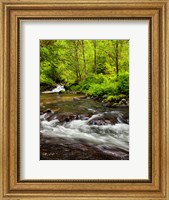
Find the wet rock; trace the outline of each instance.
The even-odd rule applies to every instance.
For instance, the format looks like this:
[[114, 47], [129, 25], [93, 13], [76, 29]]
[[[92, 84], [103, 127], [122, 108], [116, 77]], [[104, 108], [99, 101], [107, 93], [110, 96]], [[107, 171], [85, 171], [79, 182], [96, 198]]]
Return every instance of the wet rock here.
[[80, 99], [86, 99], [86, 96], [82, 96], [80, 97], [78, 98]]
[[118, 105], [118, 103], [114, 103], [112, 106], [112, 108], [116, 108]]
[[123, 116], [119, 116], [118, 119], [119, 122], [122, 123], [129, 124], [129, 119], [127, 117]]
[[51, 109], [48, 109], [43, 112], [45, 113], [52, 113]]
[[54, 113], [53, 113], [46, 118], [48, 121], [49, 121], [57, 119], [57, 115]]
[[75, 91], [71, 91], [70, 94], [77, 94], [77, 92]]
[[80, 100], [80, 98], [74, 97], [73, 100], [78, 101]]
[[89, 111], [91, 115], [98, 113], [97, 110], [95, 110], [90, 108], [86, 109]]
[[86, 117], [82, 118], [82, 120], [88, 120], [89, 118], [90, 117]]
[[121, 101], [117, 104], [121, 105], [125, 105], [124, 102]]
[[42, 113], [40, 114], [44, 116], [43, 117], [41, 120], [48, 120], [49, 122], [50, 118], [50, 116], [51, 118], [54, 113], [49, 109], [48, 109]]
[[61, 109], [59, 107], [55, 107], [52, 111], [55, 112], [57, 112]]
[[106, 124], [111, 124], [111, 121], [109, 120], [105, 120]]
[[69, 113], [65, 113], [63, 114], [59, 114], [57, 117], [57, 119], [61, 122], [69, 122], [73, 120], [87, 120], [92, 116], [88, 114], [77, 114]]
[[77, 117], [75, 114], [71, 113], [63, 113], [65, 114], [61, 114], [57, 116], [57, 119], [61, 122], [68, 122], [76, 119]]
[[106, 102], [108, 103], [104, 103], [103, 106], [106, 107], [111, 107], [112, 106], [110, 102]]
[[113, 116], [115, 117], [112, 117], [109, 119], [112, 125], [116, 124], [117, 123], [118, 123], [117, 117]]
[[[97, 119], [99, 120], [94, 120], [92, 121], [92, 125], [106, 125], [107, 124], [105, 120], [103, 119]], [[91, 122], [90, 121], [90, 123], [91, 123]]]
[[91, 117], [89, 115], [85, 115], [81, 114], [82, 115], [77, 115], [77, 119], [83, 120], [87, 120]]
[[82, 92], [78, 91], [77, 90], [76, 94], [82, 94]]
[[110, 121], [112, 125], [113, 125], [119, 122], [118, 119], [119, 117], [119, 113], [118, 112], [115, 112], [111, 113], [106, 113], [103, 115], [104, 119]]
[[90, 120], [89, 119], [88, 125], [105, 125], [112, 124], [113, 125], [117, 123], [118, 121], [117, 117], [113, 116], [110, 118], [111, 117], [102, 116], [101, 117], [97, 117]]
[[60, 90], [58, 93], [60, 94], [64, 94], [66, 92], [64, 90]]
[[122, 103], [126, 104], [126, 99], [123, 98], [121, 101]]
[[44, 133], [44, 135], [46, 131], [51, 131], [53, 126], [54, 127], [55, 127], [59, 124], [59, 120], [57, 119], [49, 121], [41, 121], [40, 126], [41, 130], [46, 130]]
[[41, 135], [40, 140], [40, 159], [43, 160], [119, 160], [123, 159], [124, 160], [128, 160], [129, 158], [129, 154], [128, 152], [121, 149], [103, 147], [90, 144], [83, 141], [82, 142], [78, 141], [78, 143], [73, 140], [70, 144], [70, 137], [69, 140], [68, 140], [64, 138], [47, 138], [43, 135]]

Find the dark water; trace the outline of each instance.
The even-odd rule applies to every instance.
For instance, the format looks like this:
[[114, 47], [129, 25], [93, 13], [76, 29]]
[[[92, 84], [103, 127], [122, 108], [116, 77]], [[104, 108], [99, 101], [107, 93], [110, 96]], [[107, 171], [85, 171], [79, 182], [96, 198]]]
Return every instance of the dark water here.
[[128, 122], [129, 116], [129, 112], [128, 107], [111, 108], [105, 107], [102, 103], [92, 99], [86, 99], [83, 95], [61, 94], [54, 93], [52, 94], [41, 94], [41, 105], [40, 128], [41, 135], [40, 136], [40, 159], [43, 160], [129, 160], [129, 126]]

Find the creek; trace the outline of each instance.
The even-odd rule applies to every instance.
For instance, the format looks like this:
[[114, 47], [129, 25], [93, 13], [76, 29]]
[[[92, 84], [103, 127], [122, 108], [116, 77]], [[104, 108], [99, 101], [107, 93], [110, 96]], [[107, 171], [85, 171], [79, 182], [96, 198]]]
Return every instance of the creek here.
[[105, 106], [104, 103], [88, 98], [83, 95], [77, 94], [42, 93], [40, 103], [41, 107], [40, 120], [40, 159], [43, 160], [129, 160], [129, 108], [126, 106], [121, 106], [114, 108]]

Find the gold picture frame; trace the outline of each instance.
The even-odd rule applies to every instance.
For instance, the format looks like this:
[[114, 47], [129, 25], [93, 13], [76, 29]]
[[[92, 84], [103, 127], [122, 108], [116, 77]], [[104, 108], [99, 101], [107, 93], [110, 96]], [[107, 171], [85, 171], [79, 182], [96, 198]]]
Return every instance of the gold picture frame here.
[[[97, 199], [139, 199], [143, 198], [146, 200], [154, 199], [169, 200], [169, 192], [168, 188], [169, 184], [169, 129], [168, 125], [169, 115], [169, 54], [168, 50], [169, 38], [169, 0], [140, 0], [136, 1], [130, 0], [103, 0], [99, 1], [95, 0], [61, 0], [63, 1], [54, 0], [47, 2], [43, 0], [18, 0], [1, 0], [0, 4], [1, 8], [1, 32], [0, 43], [1, 47], [0, 96], [1, 102], [0, 106], [1, 110], [0, 115], [0, 131], [1, 129], [0, 139], [0, 199], [14, 199], [18, 200], [31, 199], [66, 199], [81, 199], [85, 200], [90, 199], [96, 200]], [[149, 153], [150, 165], [149, 179], [144, 181], [134, 181], [130, 180], [124, 181], [119, 180], [115, 181], [96, 181], [70, 180], [66, 181], [62, 180], [58, 181], [47, 180], [39, 181], [33, 180], [23, 181], [19, 179], [19, 98], [19, 47], [19, 26], [20, 20], [27, 19], [45, 19], [81, 19], [90, 18], [95, 19], [99, 18], [106, 19], [110, 18], [125, 19], [145, 19], [149, 20], [150, 32], [151, 35], [149, 44], [151, 49], [149, 57], [151, 65], [151, 84], [150, 88], [151, 92], [151, 114], [149, 123], [151, 123], [151, 130], [152, 134], [149, 136], [151, 148]]]

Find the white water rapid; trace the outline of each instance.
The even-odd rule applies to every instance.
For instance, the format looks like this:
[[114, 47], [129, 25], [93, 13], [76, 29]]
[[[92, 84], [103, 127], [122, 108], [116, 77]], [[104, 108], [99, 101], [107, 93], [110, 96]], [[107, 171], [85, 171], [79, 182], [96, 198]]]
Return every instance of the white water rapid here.
[[57, 87], [50, 91], [45, 91], [41, 93], [59, 93], [61, 91], [65, 91], [65, 90], [64, 86], [60, 85], [57, 85]]
[[[41, 117], [41, 135], [50, 138], [56, 138], [62, 141], [63, 147], [66, 143], [73, 145], [82, 150], [89, 146], [95, 149], [104, 154], [111, 156], [117, 157], [121, 159], [125, 159], [128, 154], [129, 150], [129, 124], [121, 123], [120, 118], [117, 123], [113, 125], [109, 124], [100, 125], [90, 124], [90, 121], [96, 119], [103, 114], [96, 114], [90, 117], [89, 119], [85, 120], [76, 119], [69, 122], [60, 123], [58, 119], [56, 118], [50, 121], [45, 120], [45, 113]], [[114, 114], [114, 112], [111, 113]], [[118, 114], [121, 115], [121, 113]]]

